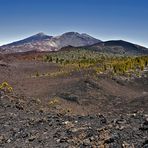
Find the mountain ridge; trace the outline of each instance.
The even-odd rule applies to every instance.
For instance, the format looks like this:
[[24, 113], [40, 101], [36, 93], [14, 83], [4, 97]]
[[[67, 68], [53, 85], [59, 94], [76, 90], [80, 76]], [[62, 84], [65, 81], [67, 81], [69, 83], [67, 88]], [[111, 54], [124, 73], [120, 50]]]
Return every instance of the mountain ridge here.
[[71, 32], [67, 32], [62, 34], [58, 36], [53, 36], [47, 35], [42, 32], [41, 32], [27, 38], [14, 42], [11, 43], [6, 45], [0, 46], [0, 53], [8, 54], [12, 53], [29, 52], [35, 51], [38, 52], [43, 52], [58, 51], [69, 48], [69, 50], [77, 48], [83, 48], [91, 50], [94, 50], [103, 53], [127, 55], [139, 55], [148, 54], [148, 48], [126, 41], [122, 40], [116, 40], [102, 41], [91, 36], [85, 33]]
[[107, 41], [100, 43], [95, 44], [90, 47], [95, 47], [97, 49], [97, 47], [99, 47], [98, 49], [100, 49], [106, 51], [109, 49], [110, 51], [114, 51], [114, 53], [128, 54], [132, 55], [133, 54], [137, 55], [136, 54], [140, 55], [138, 54], [148, 54], [148, 48], [144, 47], [143, 46], [128, 42], [129, 41], [119, 40], [111, 40]]

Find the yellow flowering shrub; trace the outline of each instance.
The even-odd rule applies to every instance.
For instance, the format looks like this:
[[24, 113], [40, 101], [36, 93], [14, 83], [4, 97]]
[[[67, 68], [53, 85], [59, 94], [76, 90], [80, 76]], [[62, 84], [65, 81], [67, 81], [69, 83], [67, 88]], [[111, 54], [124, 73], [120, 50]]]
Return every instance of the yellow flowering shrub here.
[[12, 86], [11, 86], [6, 82], [4, 82], [0, 84], [0, 90], [9, 91], [7, 92], [12, 92], [13, 90]]
[[54, 106], [59, 104], [60, 103], [59, 98], [55, 97], [51, 99], [48, 104], [50, 105], [48, 106]]

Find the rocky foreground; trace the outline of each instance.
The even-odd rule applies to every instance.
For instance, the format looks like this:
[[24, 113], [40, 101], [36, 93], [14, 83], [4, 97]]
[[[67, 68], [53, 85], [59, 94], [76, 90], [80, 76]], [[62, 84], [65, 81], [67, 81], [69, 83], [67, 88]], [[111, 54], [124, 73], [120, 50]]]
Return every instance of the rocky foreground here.
[[1, 90], [0, 95], [0, 148], [40, 148], [44, 147], [51, 148], [57, 147], [70, 148], [80, 147], [97, 148], [148, 148], [148, 114], [138, 111], [134, 113], [125, 115], [117, 115], [114, 117], [105, 116], [100, 114], [94, 115], [83, 116], [77, 115], [71, 115], [67, 113], [53, 112], [41, 107], [39, 101], [31, 98], [27, 99], [25, 97], [12, 94], [7, 94]]

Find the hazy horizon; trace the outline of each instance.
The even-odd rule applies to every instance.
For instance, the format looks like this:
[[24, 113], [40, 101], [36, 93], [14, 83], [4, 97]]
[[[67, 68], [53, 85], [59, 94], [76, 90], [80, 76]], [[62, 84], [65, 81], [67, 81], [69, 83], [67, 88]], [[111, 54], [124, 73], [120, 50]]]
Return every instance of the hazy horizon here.
[[147, 36], [148, 32], [147, 25], [148, 27], [148, 21], [147, 17], [148, 15], [148, 11], [147, 7], [148, 3], [146, 0], [130, 0], [132, 1], [126, 0], [70, 0], [27, 0], [0, 0], [0, 16], [1, 20], [0, 27], [0, 45], [8, 44], [9, 43], [26, 38], [39, 32], [43, 32], [46, 34], [55, 36], [67, 32], [72, 31], [82, 33], [86, 33], [94, 37], [104, 41], [109, 40], [123, 40], [144, 46], [148, 48], [148, 40]]

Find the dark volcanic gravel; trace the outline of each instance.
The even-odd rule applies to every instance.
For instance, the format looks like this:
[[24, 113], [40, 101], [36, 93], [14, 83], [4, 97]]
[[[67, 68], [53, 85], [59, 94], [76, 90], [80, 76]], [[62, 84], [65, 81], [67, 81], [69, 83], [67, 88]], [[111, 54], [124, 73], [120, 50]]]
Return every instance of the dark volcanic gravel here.
[[82, 147], [95, 148], [148, 148], [148, 115], [142, 113], [138, 111], [134, 113], [125, 115], [121, 115], [114, 117], [105, 116], [100, 114], [96, 115], [81, 116], [79, 115], [71, 115], [59, 113], [51, 112], [48, 110], [40, 110], [40, 104], [37, 100], [30, 98], [26, 100], [24, 97], [11, 94], [7, 94], [1, 91], [0, 94], [0, 147], [3, 148], [50, 148], [59, 147], [66, 148], [64, 147], [73, 148], [77, 147], [84, 148]]

